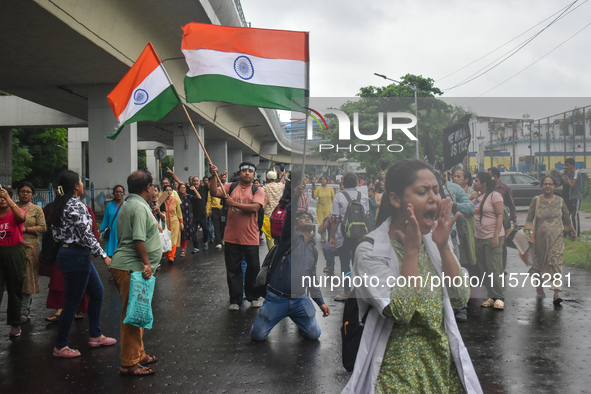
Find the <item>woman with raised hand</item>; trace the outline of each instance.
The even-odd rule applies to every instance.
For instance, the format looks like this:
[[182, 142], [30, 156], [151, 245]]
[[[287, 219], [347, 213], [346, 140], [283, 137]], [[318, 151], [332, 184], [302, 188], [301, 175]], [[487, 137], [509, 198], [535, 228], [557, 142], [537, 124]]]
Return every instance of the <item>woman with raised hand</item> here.
[[490, 174], [486, 172], [478, 172], [474, 180], [473, 189], [480, 194], [474, 201], [475, 207], [474, 215], [475, 221], [476, 260], [480, 270], [484, 273], [487, 278], [485, 284], [488, 289], [488, 299], [481, 304], [482, 307], [493, 307], [498, 310], [504, 310], [504, 300], [502, 280], [503, 270], [503, 244], [505, 240], [505, 232], [503, 226], [504, 207], [503, 196], [495, 191], [496, 185]]
[[553, 303], [560, 306], [562, 299], [559, 293], [563, 290], [558, 284], [562, 282], [562, 267], [564, 251], [563, 231], [567, 231], [572, 242], [576, 239], [576, 233], [571, 221], [567, 205], [562, 198], [554, 194], [558, 183], [557, 179], [550, 174], [542, 178], [541, 183], [543, 194], [535, 197], [531, 202], [525, 224], [525, 233], [530, 236], [529, 242], [533, 244], [533, 265], [528, 272], [533, 275], [537, 275], [540, 280], [540, 284], [537, 288], [537, 298], [546, 298], [542, 283], [546, 282], [554, 293]]
[[[442, 392], [459, 392], [482, 393], [481, 387], [454, 319], [453, 307], [459, 308], [468, 301], [470, 289], [465, 275], [452, 251], [449, 235], [453, 224], [459, 214], [451, 218], [452, 203], [447, 198], [442, 201], [436, 176], [431, 166], [417, 159], [403, 159], [388, 169], [377, 227], [357, 247], [353, 269], [354, 276], [378, 278], [379, 283], [364, 283], [354, 290], [361, 316], [369, 310], [352, 376], [343, 393]], [[444, 278], [445, 281], [435, 281], [431, 278]]]
[[35, 194], [35, 190], [32, 184], [28, 182], [23, 182], [18, 187], [19, 202], [17, 203], [20, 208], [25, 211], [26, 219], [23, 229], [23, 243], [27, 258], [27, 265], [22, 293], [21, 322], [29, 320], [29, 316], [32, 299], [32, 294], [40, 293], [38, 277], [39, 267], [39, 256], [41, 248], [39, 237], [42, 233], [46, 231], [46, 223], [43, 211], [39, 206], [31, 202], [32, 198]]
[[7, 323], [12, 326], [8, 336], [13, 337], [17, 337], [21, 335], [21, 317], [22, 293], [23, 281], [26, 269], [27, 261], [25, 250], [23, 243], [23, 225], [26, 219], [25, 213], [12, 199], [13, 192], [11, 186], [0, 187], [0, 292], [0, 305], [2, 300], [5, 287], [8, 295], [7, 318]]
[[108, 269], [111, 261], [96, 239], [92, 231], [92, 219], [84, 203], [79, 198], [84, 194], [84, 186], [78, 174], [69, 170], [65, 170], [57, 176], [56, 200], [52, 210], [51, 225], [54, 240], [60, 244], [57, 256], [57, 263], [65, 281], [65, 299], [64, 306], [59, 319], [57, 337], [53, 353], [53, 357], [66, 358], [72, 358], [82, 356], [79, 351], [68, 347], [68, 334], [76, 311], [85, 293], [89, 295], [88, 311], [89, 323], [89, 345], [93, 347], [108, 346], [114, 345], [117, 341], [102, 334], [100, 326], [100, 318], [104, 289], [95, 267], [91, 260], [91, 256], [101, 257]]

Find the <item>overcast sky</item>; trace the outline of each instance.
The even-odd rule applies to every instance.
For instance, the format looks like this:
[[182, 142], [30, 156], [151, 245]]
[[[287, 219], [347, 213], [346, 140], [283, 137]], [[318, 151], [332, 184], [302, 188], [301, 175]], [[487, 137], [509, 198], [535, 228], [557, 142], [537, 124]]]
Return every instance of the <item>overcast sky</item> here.
[[[591, 1], [579, 0], [567, 12], [571, 11], [546, 29], [542, 30], [574, 1], [523, 0], [519, 1], [450, 0], [444, 1], [402, 0], [319, 0], [313, 1], [241, 0], [246, 19], [253, 27], [305, 31], [310, 32], [310, 81], [312, 97], [352, 97], [365, 85], [383, 86], [390, 83], [372, 74], [376, 72], [397, 80], [408, 73], [435, 79], [435, 86], [445, 91], [444, 97], [468, 97], [473, 99], [460, 101], [480, 114], [502, 116], [496, 113], [489, 113], [478, 97], [591, 97], [591, 26], [584, 27], [591, 23]], [[505, 116], [519, 117], [526, 112], [536, 118], [591, 104], [591, 99], [580, 99], [573, 101], [561, 100], [547, 108], [525, 99], [522, 106], [512, 106]], [[482, 76], [462, 86], [451, 88], [516, 48], [541, 31], [538, 36], [507, 60]]]

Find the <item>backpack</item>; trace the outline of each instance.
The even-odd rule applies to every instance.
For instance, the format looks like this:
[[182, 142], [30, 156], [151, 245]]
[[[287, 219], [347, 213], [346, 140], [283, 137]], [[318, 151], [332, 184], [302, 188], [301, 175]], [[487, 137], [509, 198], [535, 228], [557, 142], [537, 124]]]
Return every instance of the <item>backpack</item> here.
[[504, 207], [503, 226], [504, 229], [507, 230], [511, 228], [511, 220], [510, 211], [509, 207], [505, 205]]
[[274, 238], [280, 238], [285, 220], [287, 212], [287, 206], [283, 207], [283, 208], [278, 204], [273, 211], [270, 217], [271, 235]]
[[[345, 369], [349, 372], [353, 371], [363, 332], [365, 323], [372, 306], [370, 305], [360, 322], [359, 317], [359, 308], [355, 294], [355, 289], [353, 289], [345, 302], [341, 327], [342, 351], [342, 362]], [[368, 242], [373, 245], [374, 240], [365, 236], [361, 242]]]
[[[261, 204], [261, 207], [257, 213], [258, 215], [257, 219], [258, 229], [260, 231], [262, 230], [264, 221], [264, 209]], [[224, 224], [227, 220], [228, 208], [224, 202], [223, 205], [221, 215], [221, 220]], [[229, 197], [233, 191], [239, 183], [238, 181], [231, 183], [228, 195]], [[252, 190], [253, 198], [259, 186], [252, 184]]]
[[361, 203], [361, 194], [359, 191], [355, 200], [352, 200], [347, 192], [342, 192], [348, 202], [348, 205], [343, 219], [341, 222], [341, 230], [345, 239], [354, 240], [359, 240], [368, 233], [368, 222], [364, 207]]

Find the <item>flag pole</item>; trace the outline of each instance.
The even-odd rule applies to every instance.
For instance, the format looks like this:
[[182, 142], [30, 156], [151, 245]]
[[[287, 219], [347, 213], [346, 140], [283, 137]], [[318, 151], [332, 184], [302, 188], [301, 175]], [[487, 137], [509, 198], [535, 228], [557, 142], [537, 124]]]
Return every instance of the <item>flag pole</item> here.
[[[181, 105], [188, 119], [197, 138], [201, 146], [210, 165], [214, 165], [208, 154], [200, 136], [199, 135], [193, 122], [187, 110], [185, 105], [181, 102]], [[215, 175], [217, 179], [218, 183], [221, 187], [224, 195], [227, 195], [223, 186], [220, 178], [218, 172], [216, 172]]]
[[[156, 57], [157, 57], [164, 72], [177, 97], [185, 113], [200, 144], [210, 165], [214, 164], [209, 156], [201, 138], [198, 133], [194, 124], [187, 110], [185, 105], [182, 101], [176, 90], [172, 81], [166, 70], [162, 64], [156, 53]], [[223, 187], [221, 187], [224, 196], [228, 196], [223, 186], [220, 178], [218, 172], [216, 172], [215, 175], [219, 185]]]

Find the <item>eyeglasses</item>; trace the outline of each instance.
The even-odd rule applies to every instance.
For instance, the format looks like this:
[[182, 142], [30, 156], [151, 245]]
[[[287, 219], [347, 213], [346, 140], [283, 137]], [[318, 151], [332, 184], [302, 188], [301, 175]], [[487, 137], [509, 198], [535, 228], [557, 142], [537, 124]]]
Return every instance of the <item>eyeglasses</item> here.
[[543, 183], [543, 186], [554, 186], [554, 183]]
[[22, 190], [18, 192], [21, 194], [32, 194], [32, 191], [26, 190]]

